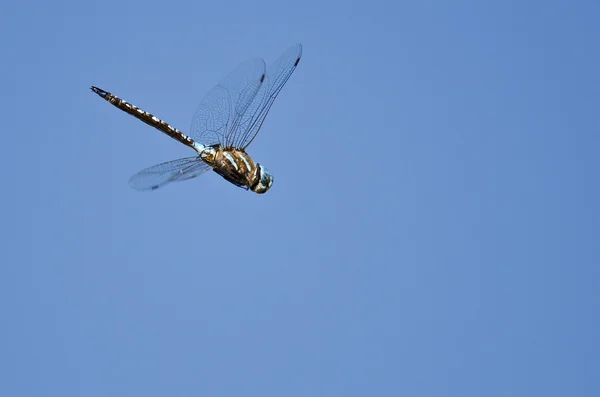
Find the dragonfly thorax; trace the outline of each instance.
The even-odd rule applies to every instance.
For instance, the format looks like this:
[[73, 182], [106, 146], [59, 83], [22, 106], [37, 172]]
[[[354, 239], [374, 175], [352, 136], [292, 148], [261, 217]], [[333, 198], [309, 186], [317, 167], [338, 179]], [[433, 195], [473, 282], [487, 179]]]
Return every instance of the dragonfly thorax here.
[[199, 146], [195, 148], [199, 155], [202, 160], [211, 165], [215, 163], [217, 156], [217, 152], [221, 149], [219, 145], [210, 146], [198, 145]]
[[220, 145], [205, 146], [199, 153], [200, 158], [212, 167], [214, 171], [228, 181], [247, 190], [251, 190], [259, 194], [265, 193], [272, 186], [273, 178], [266, 168], [259, 164], [254, 162], [250, 156], [242, 149], [230, 148], [224, 148]]

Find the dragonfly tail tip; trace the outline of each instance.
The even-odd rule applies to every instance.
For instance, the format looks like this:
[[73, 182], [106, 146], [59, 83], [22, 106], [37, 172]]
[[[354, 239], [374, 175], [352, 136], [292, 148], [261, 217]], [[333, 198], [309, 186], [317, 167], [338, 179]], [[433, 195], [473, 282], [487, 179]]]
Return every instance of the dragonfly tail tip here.
[[91, 86], [90, 89], [95, 93], [104, 98], [104, 97], [109, 93], [97, 87], [93, 86]]

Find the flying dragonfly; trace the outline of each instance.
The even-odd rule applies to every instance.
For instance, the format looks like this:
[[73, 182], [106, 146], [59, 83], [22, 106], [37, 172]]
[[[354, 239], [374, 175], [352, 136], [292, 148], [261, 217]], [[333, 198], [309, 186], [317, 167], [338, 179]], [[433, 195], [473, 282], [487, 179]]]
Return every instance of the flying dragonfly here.
[[267, 70], [263, 59], [254, 59], [241, 64], [208, 93], [201, 103], [192, 119], [190, 135], [186, 135], [179, 130], [155, 116], [93, 85], [91, 90], [113, 105], [189, 147], [195, 150], [196, 156], [183, 158], [155, 165], [139, 172], [130, 178], [129, 185], [136, 190], [154, 190], [171, 182], [192, 179], [211, 169], [231, 183], [246, 190], [261, 194], [266, 192], [273, 185], [273, 177], [265, 167], [255, 161], [246, 153], [246, 149], [257, 135], [275, 99], [294, 71], [300, 60], [303, 46], [296, 44], [287, 49]]

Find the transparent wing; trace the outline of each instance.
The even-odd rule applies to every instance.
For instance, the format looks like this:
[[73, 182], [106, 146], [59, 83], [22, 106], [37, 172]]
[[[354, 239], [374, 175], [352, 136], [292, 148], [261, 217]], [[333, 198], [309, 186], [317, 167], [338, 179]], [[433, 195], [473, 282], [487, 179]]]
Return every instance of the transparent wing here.
[[129, 186], [137, 190], [154, 190], [167, 184], [174, 181], [181, 181], [194, 178], [207, 171], [213, 168], [203, 161], [198, 157], [189, 157], [158, 164], [143, 170], [132, 176], [129, 181]]
[[227, 137], [239, 129], [241, 119], [257, 94], [265, 78], [265, 62], [261, 59], [255, 59], [241, 64], [208, 93], [201, 103], [193, 117], [190, 132], [191, 137], [198, 143], [206, 145], [220, 144], [226, 147]]
[[300, 60], [302, 53], [302, 45], [296, 44], [286, 50], [268, 69], [265, 79], [253, 101], [247, 109], [237, 129], [234, 130], [226, 137], [227, 145], [238, 148], [246, 148], [252, 141], [260, 129], [271, 107], [277, 96], [296, 68]]

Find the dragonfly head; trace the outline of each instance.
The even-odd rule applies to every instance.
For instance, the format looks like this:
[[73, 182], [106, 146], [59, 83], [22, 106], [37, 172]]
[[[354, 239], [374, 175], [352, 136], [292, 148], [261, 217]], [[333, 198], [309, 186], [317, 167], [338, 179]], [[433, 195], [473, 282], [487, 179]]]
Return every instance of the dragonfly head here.
[[273, 177], [266, 168], [259, 164], [257, 164], [257, 172], [254, 184], [249, 188], [256, 193], [262, 194], [269, 190], [272, 185], [273, 181]]

